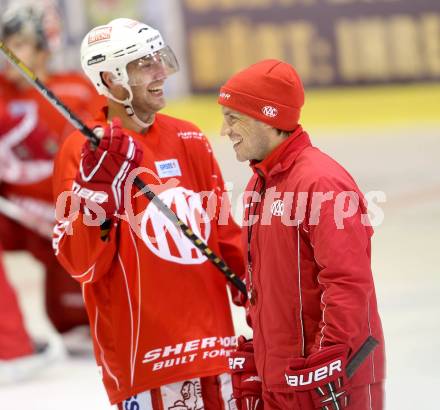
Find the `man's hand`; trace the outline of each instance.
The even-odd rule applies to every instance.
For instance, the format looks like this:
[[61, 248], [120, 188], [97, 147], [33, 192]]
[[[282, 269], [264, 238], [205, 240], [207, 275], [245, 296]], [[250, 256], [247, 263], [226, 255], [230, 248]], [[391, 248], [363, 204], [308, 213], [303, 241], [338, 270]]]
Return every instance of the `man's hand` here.
[[301, 409], [309, 410], [314, 409], [342, 409], [348, 407], [348, 379], [345, 371], [348, 351], [345, 345], [336, 345], [335, 346], [327, 347], [311, 355], [307, 358], [297, 358], [291, 360], [285, 372], [286, 383], [297, 393], [298, 400], [301, 404]]
[[86, 205], [92, 203], [98, 204], [105, 212], [106, 219], [110, 219], [113, 215], [124, 212], [124, 188], [127, 177], [133, 169], [139, 166], [142, 160], [143, 154], [142, 149], [134, 139], [123, 132], [120, 119], [115, 118], [110, 125], [105, 128], [103, 136], [98, 147], [94, 149], [87, 140], [83, 146], [82, 155], [79, 169], [74, 184], [73, 190], [82, 200], [86, 200]]
[[252, 340], [248, 341], [241, 335], [238, 340], [238, 345], [237, 350], [233, 352], [229, 358], [229, 366], [232, 372], [233, 395], [236, 400], [237, 408], [240, 410], [263, 410], [262, 391], [261, 380], [257, 373], [254, 358]]

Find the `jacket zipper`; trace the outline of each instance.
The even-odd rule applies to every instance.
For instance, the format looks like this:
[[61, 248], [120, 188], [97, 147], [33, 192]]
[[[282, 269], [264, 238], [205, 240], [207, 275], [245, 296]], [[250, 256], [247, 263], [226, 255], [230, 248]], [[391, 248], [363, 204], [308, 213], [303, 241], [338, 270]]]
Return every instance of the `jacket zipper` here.
[[[265, 375], [266, 359], [266, 346], [261, 318], [262, 300], [262, 289], [260, 277], [257, 271], [252, 270], [256, 264], [253, 265], [250, 252], [252, 229], [248, 230], [248, 268], [250, 284], [250, 301], [256, 303], [256, 308], [260, 330], [261, 338], [264, 348], [262, 382], [266, 388], [264, 373]], [[260, 271], [261, 261], [260, 263], [261, 258], [259, 246], [259, 232], [258, 225], [261, 221], [262, 215], [262, 211], [264, 207], [265, 189], [266, 183], [263, 175], [257, 170], [258, 175], [257, 183], [260, 179], [262, 184], [259, 190], [260, 200], [256, 207], [256, 212], [251, 215], [258, 215], [259, 219], [260, 220], [255, 223], [256, 227], [254, 241], [256, 253], [255, 253], [259, 268]], [[257, 283], [257, 290], [254, 286], [254, 283]], [[257, 184], [256, 182], [254, 189], [255, 190]]]

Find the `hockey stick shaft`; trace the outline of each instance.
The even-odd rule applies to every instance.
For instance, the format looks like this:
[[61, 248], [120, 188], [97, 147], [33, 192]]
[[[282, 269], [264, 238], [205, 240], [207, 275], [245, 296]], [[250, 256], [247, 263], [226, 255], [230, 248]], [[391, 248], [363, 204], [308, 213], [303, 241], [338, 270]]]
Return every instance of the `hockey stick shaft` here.
[[[135, 177], [134, 183], [139, 190], [162, 211], [165, 216], [176, 226], [181, 230], [184, 234], [227, 278], [246, 298], [247, 295], [246, 286], [234, 272], [227, 266], [226, 262], [219, 257], [181, 220], [177, 216], [139, 177]], [[77, 129], [95, 146], [99, 145], [99, 139], [89, 127], [88, 127], [61, 102], [36, 76], [1, 40], [0, 43], [0, 49], [7, 59], [18, 68], [21, 74], [57, 109], [63, 117], [67, 120]]]
[[346, 367], [346, 373], [348, 378], [352, 378], [356, 371], [369, 355], [376, 347], [380, 343], [373, 337], [369, 335], [362, 345], [351, 358], [348, 363]]

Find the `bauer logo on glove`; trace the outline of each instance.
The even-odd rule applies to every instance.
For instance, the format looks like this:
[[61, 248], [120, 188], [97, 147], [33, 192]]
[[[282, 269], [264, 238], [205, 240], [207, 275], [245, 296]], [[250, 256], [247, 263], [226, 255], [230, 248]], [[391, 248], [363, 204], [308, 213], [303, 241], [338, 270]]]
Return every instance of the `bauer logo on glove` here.
[[297, 358], [290, 360], [285, 371], [285, 378], [287, 385], [291, 387], [297, 394], [297, 398], [303, 409], [304, 408], [335, 409], [339, 410], [348, 406], [348, 399], [349, 381], [346, 375], [347, 349], [345, 345], [333, 345], [335, 346], [326, 347], [306, 358]]
[[252, 340], [247, 340], [243, 336], [239, 336], [237, 350], [231, 353], [229, 360], [229, 365], [231, 372], [233, 391], [233, 396], [237, 402], [235, 402], [237, 410], [262, 410], [263, 406], [262, 395], [262, 384], [261, 379], [258, 375], [254, 359], [253, 344]]
[[233, 357], [235, 358], [230, 357], [229, 360], [229, 366], [231, 370], [242, 370], [244, 369], [245, 359], [244, 357]]
[[338, 359], [323, 366], [312, 368], [314, 369], [306, 369], [302, 371], [299, 371], [289, 375], [286, 373], [285, 375], [287, 384], [292, 387], [299, 387], [297, 388], [305, 387], [307, 390], [311, 387], [315, 387], [324, 380], [332, 380], [342, 375], [342, 360]]

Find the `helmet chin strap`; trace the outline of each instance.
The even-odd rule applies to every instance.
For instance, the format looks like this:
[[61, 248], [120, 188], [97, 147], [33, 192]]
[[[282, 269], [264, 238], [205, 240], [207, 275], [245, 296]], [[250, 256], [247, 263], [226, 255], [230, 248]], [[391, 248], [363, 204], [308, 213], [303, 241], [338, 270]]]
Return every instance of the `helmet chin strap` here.
[[124, 105], [125, 110], [127, 114], [136, 124], [142, 128], [148, 128], [153, 124], [154, 120], [154, 115], [153, 117], [149, 122], [145, 122], [140, 119], [136, 114], [134, 109], [131, 103], [133, 99], [133, 95], [132, 91], [130, 87], [124, 87], [128, 92], [129, 93], [129, 97], [124, 100], [119, 99], [115, 97], [109, 92], [108, 92], [107, 96], [116, 102], [121, 104]]
[[154, 120], [154, 115], [153, 117], [149, 122], [145, 122], [140, 119], [136, 114], [131, 104], [127, 105], [124, 105], [124, 107], [128, 116], [138, 125], [142, 128], [147, 128], [151, 126], [153, 124]]

